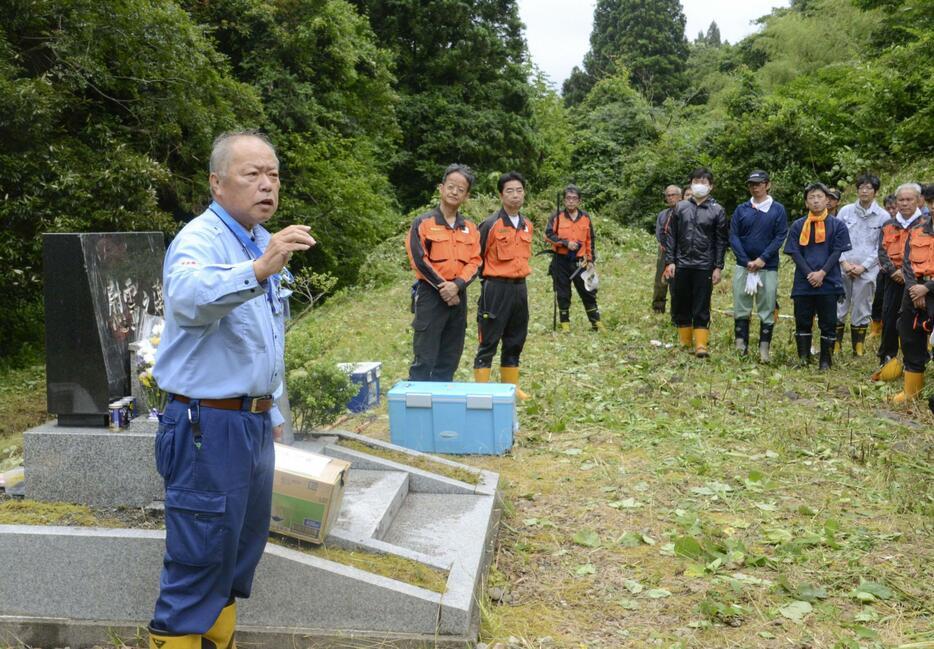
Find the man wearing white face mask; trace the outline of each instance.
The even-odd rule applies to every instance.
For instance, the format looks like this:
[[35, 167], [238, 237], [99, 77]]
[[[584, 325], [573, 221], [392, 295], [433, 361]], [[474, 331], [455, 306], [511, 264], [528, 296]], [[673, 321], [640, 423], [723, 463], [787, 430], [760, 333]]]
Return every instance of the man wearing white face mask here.
[[726, 217], [723, 207], [710, 196], [713, 185], [713, 175], [707, 168], [698, 168], [690, 175], [692, 198], [678, 203], [671, 217], [665, 245], [665, 278], [673, 281], [672, 310], [681, 346], [687, 348], [693, 343], [695, 356], [704, 358], [709, 355], [709, 330], [712, 287], [720, 281], [728, 241]]

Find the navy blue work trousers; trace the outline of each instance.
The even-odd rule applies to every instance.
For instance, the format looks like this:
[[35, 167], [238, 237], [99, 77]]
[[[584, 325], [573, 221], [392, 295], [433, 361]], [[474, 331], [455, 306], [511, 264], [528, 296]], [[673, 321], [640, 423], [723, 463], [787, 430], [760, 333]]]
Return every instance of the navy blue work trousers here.
[[[157, 469], [165, 482], [166, 547], [159, 594], [150, 627], [175, 635], [202, 634], [212, 627], [223, 607], [234, 597], [245, 598], [250, 595], [254, 573], [266, 545], [269, 529], [274, 468], [274, 450], [270, 414], [217, 409], [171, 400], [167, 407], [156, 438], [155, 451]], [[199, 421], [201, 437], [199, 447], [189, 415]]]

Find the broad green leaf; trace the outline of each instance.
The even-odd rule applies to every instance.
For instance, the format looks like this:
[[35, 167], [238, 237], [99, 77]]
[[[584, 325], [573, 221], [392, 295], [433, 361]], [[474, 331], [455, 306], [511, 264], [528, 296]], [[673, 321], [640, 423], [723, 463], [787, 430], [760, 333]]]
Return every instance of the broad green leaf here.
[[641, 535], [633, 532], [626, 532], [619, 538], [618, 543], [624, 547], [639, 547], [642, 543]]
[[598, 534], [591, 530], [581, 530], [575, 533], [572, 540], [579, 545], [587, 547], [596, 547], [600, 544], [600, 540]]
[[683, 536], [675, 539], [674, 546], [675, 555], [699, 561], [706, 561], [709, 557], [708, 553], [704, 550], [699, 541], [689, 536]]
[[652, 599], [658, 599], [670, 597], [672, 593], [665, 589], [659, 588], [655, 588], [645, 592], [645, 596]]
[[575, 573], [577, 576], [581, 576], [592, 575], [596, 573], [596, 569], [594, 565], [590, 563], [580, 565], [576, 568]]
[[789, 542], [793, 539], [793, 535], [787, 530], [780, 528], [774, 528], [766, 530], [766, 542], [773, 545], [778, 545]]
[[801, 622], [806, 616], [812, 612], [813, 608], [810, 603], [803, 601], [794, 601], [780, 608], [779, 613], [786, 618], [796, 622]]
[[870, 581], [862, 581], [858, 587], [853, 592], [854, 596], [863, 601], [873, 601], [874, 599], [885, 600], [891, 599], [894, 595], [892, 590], [882, 584]]
[[627, 579], [623, 582], [628, 591], [633, 594], [637, 594], [641, 593], [644, 589], [643, 585], [638, 582], [637, 580]]
[[633, 599], [627, 598], [622, 598], [620, 601], [620, 606], [627, 610], [637, 610], [641, 606], [638, 601]]

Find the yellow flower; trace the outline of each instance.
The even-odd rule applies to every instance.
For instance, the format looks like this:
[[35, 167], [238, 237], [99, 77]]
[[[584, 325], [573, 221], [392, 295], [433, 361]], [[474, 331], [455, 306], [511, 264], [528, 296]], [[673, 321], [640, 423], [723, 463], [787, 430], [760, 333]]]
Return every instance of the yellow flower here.
[[139, 378], [140, 382], [144, 387], [149, 388], [155, 388], [155, 383], [152, 376], [150, 372], [145, 371], [139, 374]]
[[151, 336], [149, 340], [153, 347], [157, 347], [159, 344], [161, 339], [160, 336]]

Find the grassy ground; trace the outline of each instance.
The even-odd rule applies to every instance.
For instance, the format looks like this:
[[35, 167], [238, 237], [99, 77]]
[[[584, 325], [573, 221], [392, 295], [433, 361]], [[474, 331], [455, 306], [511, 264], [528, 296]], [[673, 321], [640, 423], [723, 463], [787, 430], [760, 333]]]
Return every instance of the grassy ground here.
[[[523, 361], [523, 385], [535, 398], [520, 406], [520, 432], [510, 456], [461, 460], [499, 472], [504, 478], [507, 507], [487, 588], [498, 600], [483, 597], [482, 641], [511, 641], [521, 647], [666, 647], [866, 648], [934, 646], [934, 461], [933, 419], [922, 403], [895, 409], [885, 401], [898, 387], [868, 382], [875, 360], [843, 354], [829, 373], [793, 367], [792, 321], [783, 316], [776, 333], [771, 367], [732, 354], [729, 278], [715, 290], [711, 359], [700, 360], [667, 345], [677, 337], [665, 318], [649, 311], [655, 247], [648, 235], [603, 227], [600, 303], [608, 331], [591, 334], [575, 297], [572, 334], [558, 335], [551, 332], [552, 303], [545, 257], [537, 257], [530, 287], [532, 322]], [[387, 287], [339, 295], [302, 322], [325, 358], [343, 361], [382, 360], [384, 392], [406, 374], [410, 356], [408, 276], [397, 260], [378, 270], [399, 277]], [[41, 367], [0, 375], [0, 461], [15, 462], [21, 447], [18, 432], [44, 417]], [[342, 427], [387, 440], [386, 407], [341, 421]], [[475, 338], [472, 326], [457, 379], [470, 380]], [[781, 282], [784, 316], [790, 315], [788, 268]]]
[[[483, 641], [512, 640], [520, 646], [620, 647], [831, 647], [934, 646], [934, 511], [932, 418], [923, 403], [894, 409], [885, 401], [898, 387], [870, 383], [875, 358], [841, 355], [830, 373], [794, 367], [789, 268], [783, 272], [781, 298], [785, 311], [776, 332], [772, 365], [764, 366], [732, 353], [729, 276], [715, 290], [711, 359], [700, 360], [667, 345], [677, 339], [666, 317], [650, 313], [655, 247], [648, 235], [626, 231], [602, 247], [600, 303], [607, 332], [592, 334], [575, 300], [571, 335], [551, 333], [552, 303], [545, 257], [537, 257], [530, 287], [532, 322], [523, 361], [523, 383], [534, 399], [520, 406], [521, 431], [510, 456], [463, 460], [499, 472], [505, 478], [508, 507], [488, 587], [496, 587], [497, 603], [484, 598]], [[328, 359], [347, 361], [382, 360], [384, 392], [406, 374], [410, 355], [408, 285], [401, 280], [387, 288], [340, 296], [304, 321]], [[384, 408], [340, 422], [342, 427], [386, 439], [389, 427]], [[457, 380], [470, 380], [475, 337], [471, 330]]]

